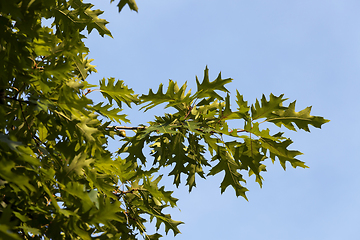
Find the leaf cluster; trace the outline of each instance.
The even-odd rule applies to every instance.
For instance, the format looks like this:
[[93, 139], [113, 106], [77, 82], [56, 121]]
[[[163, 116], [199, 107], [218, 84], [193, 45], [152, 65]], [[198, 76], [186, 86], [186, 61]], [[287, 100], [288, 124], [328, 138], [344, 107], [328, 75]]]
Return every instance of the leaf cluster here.
[[[170, 79], [169, 86], [164, 94], [162, 84], [155, 94], [151, 89], [148, 94], [140, 96], [142, 107], [146, 111], [165, 102], [165, 108], [171, 108], [175, 109], [175, 114], [167, 114], [163, 117], [156, 117], [155, 121], [149, 122], [149, 126], [138, 130], [136, 136], [123, 139], [125, 143], [119, 152], [125, 152], [129, 153], [126, 160], [143, 164], [148, 162], [142, 152], [145, 144], [149, 144], [152, 149], [151, 154], [153, 158], [152, 165], [157, 168], [167, 167], [171, 168], [169, 175], [174, 177], [174, 184], [178, 187], [184, 175], [190, 192], [196, 184], [196, 176], [203, 178], [223, 172], [224, 176], [220, 186], [222, 193], [229, 185], [234, 188], [236, 195], [246, 198], [245, 192], [249, 190], [243, 185], [246, 181], [243, 177], [244, 172], [255, 176], [255, 180], [262, 186], [263, 176], [260, 174], [266, 170], [265, 160], [269, 158], [274, 162], [278, 160], [283, 168], [286, 169], [286, 162], [290, 163], [294, 168], [298, 167], [307, 168], [305, 164], [296, 157], [302, 153], [296, 150], [289, 149], [292, 140], [284, 136], [283, 132], [271, 134], [268, 128], [260, 128], [264, 123], [273, 123], [280, 128], [283, 124], [288, 129], [296, 131], [294, 125], [303, 130], [309, 131], [309, 125], [319, 128], [328, 121], [322, 117], [310, 116], [310, 107], [299, 112], [295, 111], [295, 101], [286, 106], [282, 105], [286, 99], [283, 95], [278, 96], [270, 95], [269, 100], [264, 96], [250, 107], [238, 91], [236, 97], [237, 110], [231, 110], [229, 90], [224, 86], [233, 79], [222, 79], [221, 74], [213, 81], [209, 81], [209, 73], [206, 67], [202, 83], [196, 77], [197, 87], [196, 93], [186, 92], [186, 83], [180, 87]], [[222, 98], [221, 93], [222, 91], [226, 96]], [[209, 151], [212, 157], [206, 156]], [[230, 128], [231, 123], [236, 127]]]

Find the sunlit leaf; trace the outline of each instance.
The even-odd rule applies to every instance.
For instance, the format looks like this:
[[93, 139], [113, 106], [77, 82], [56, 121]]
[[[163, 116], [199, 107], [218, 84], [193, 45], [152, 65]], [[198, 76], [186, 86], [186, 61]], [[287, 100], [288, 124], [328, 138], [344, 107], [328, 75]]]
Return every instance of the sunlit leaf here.
[[135, 95], [133, 90], [128, 88], [124, 83], [122, 80], [118, 80], [115, 84], [115, 79], [113, 78], [109, 78], [107, 84], [106, 83], [105, 79], [100, 80], [100, 89], [103, 96], [109, 100], [110, 104], [112, 104], [112, 100], [115, 100], [119, 108], [122, 108], [122, 102], [126, 103], [129, 107], [131, 107], [131, 103], [137, 103], [138, 101], [137, 95]]
[[275, 123], [276, 125], [280, 127], [283, 125], [288, 129], [296, 131], [296, 130], [293, 124], [294, 124], [300, 129], [310, 132], [309, 127], [307, 126], [311, 125], [317, 128], [321, 128], [321, 126], [325, 123], [330, 121], [322, 117], [316, 116], [312, 116], [310, 115], [311, 107], [308, 107], [298, 112], [295, 111], [295, 105], [296, 101], [295, 101], [291, 103], [290, 103], [288, 108], [285, 110], [278, 110], [273, 113], [275, 114], [269, 117], [268, 117], [267, 121]]

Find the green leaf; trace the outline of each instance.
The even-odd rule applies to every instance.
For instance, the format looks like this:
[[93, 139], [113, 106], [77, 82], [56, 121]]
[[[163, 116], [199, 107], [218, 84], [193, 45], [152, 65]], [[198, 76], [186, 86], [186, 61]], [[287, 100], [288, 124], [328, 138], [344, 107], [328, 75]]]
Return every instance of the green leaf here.
[[89, 158], [88, 160], [87, 155], [88, 154], [84, 154], [80, 153], [79, 155], [75, 156], [75, 158], [69, 161], [69, 165], [65, 167], [65, 171], [68, 176], [71, 172], [75, 172], [78, 175], [83, 175], [84, 173], [84, 168], [90, 167], [89, 166], [90, 164], [95, 161], [95, 159]]
[[237, 93], [236, 98], [237, 98], [236, 102], [238, 105], [238, 110], [237, 112], [238, 116], [242, 118], [247, 121], [250, 117], [249, 113], [250, 107], [248, 105], [247, 101], [244, 101], [243, 96], [238, 91], [236, 91]]
[[160, 123], [156, 123], [150, 122], [151, 125], [145, 128], [142, 132], [144, 134], [149, 134], [153, 132], [157, 133], [158, 134], [177, 134], [176, 128], [180, 127], [182, 125], [178, 124], [178, 119], [170, 119], [170, 121], [168, 121]]
[[[120, 0], [117, 6], [118, 6], [119, 13], [121, 11], [126, 4], [128, 4], [129, 8], [134, 11], [138, 12], [138, 8], [136, 3], [135, 0]], [[115, 0], [111, 0], [112, 3]]]
[[266, 98], [263, 94], [261, 101], [261, 106], [258, 100], [257, 99], [255, 105], [252, 105], [251, 107], [252, 119], [254, 120], [262, 118], [268, 118], [272, 116], [273, 116], [274, 111], [286, 109], [282, 105], [282, 103], [286, 100], [288, 99], [284, 98], [283, 99], [284, 94], [281, 94], [281, 95], [277, 97], [272, 94], [270, 94], [270, 98], [268, 102]]
[[[134, 162], [128, 161], [119, 157], [118, 157], [114, 160], [109, 157], [109, 158], [102, 157], [100, 162], [98, 159], [94, 163], [95, 167], [101, 171], [103, 173], [105, 173], [111, 176], [116, 174], [121, 182], [125, 182], [133, 179], [137, 174], [136, 169], [138, 171], [137, 166]], [[95, 175], [96, 180], [100, 179], [98, 175]]]
[[197, 77], [196, 78], [197, 88], [197, 92], [195, 95], [196, 98], [202, 98], [209, 97], [221, 100], [223, 100], [223, 99], [219, 94], [215, 92], [217, 90], [225, 92], [230, 92], [223, 86], [226, 84], [231, 82], [232, 80], [231, 78], [223, 79], [221, 78], [221, 74], [220, 72], [218, 76], [214, 81], [210, 82], [209, 79], [209, 70], [206, 65], [206, 69], [204, 71], [204, 77], [201, 85]]
[[294, 128], [293, 122], [300, 129], [310, 132], [309, 127], [307, 126], [311, 125], [317, 128], [321, 128], [321, 126], [325, 123], [330, 121], [322, 117], [316, 116], [310, 116], [311, 108], [312, 107], [308, 107], [298, 112], [295, 111], [295, 105], [296, 101], [295, 101], [291, 103], [290, 103], [288, 108], [284, 110], [279, 110], [275, 111], [273, 115], [268, 117], [266, 121], [271, 122], [275, 124], [280, 127], [283, 125], [287, 128], [291, 130], [296, 131], [295, 126]]
[[129, 154], [126, 159], [128, 161], [132, 161], [130, 162], [136, 163], [138, 158], [142, 163], [142, 164], [146, 164], [146, 158], [143, 153], [144, 144], [147, 139], [147, 138], [143, 136], [148, 136], [143, 134], [140, 132], [141, 133], [137, 133], [134, 137], [127, 137], [122, 141], [126, 141], [126, 143], [122, 145], [123, 146], [119, 149], [118, 154], [125, 153], [129, 153]]
[[178, 225], [183, 224], [185, 224], [184, 223], [180, 221], [176, 221], [172, 219], [170, 214], [166, 214], [164, 215], [160, 215], [156, 216], [157, 221], [156, 224], [156, 229], [159, 230], [161, 224], [163, 223], [165, 226], [165, 230], [166, 234], [168, 233], [170, 229], [173, 231], [174, 235], [175, 236], [180, 233], [181, 233], [179, 229], [178, 230]]
[[130, 123], [130, 120], [127, 119], [125, 114], [118, 115], [118, 113], [122, 111], [122, 109], [115, 108], [111, 109], [110, 109], [112, 106], [108, 104], [101, 106], [105, 103], [101, 102], [91, 107], [93, 109], [100, 114], [105, 117], [111, 120], [111, 121], [115, 121], [121, 124], [123, 122]]
[[260, 138], [270, 139], [271, 140], [279, 142], [280, 141], [286, 138], [276, 135], [270, 135], [270, 130], [268, 129], [260, 130], [259, 127], [259, 123], [255, 122], [254, 122], [252, 126], [250, 124], [246, 124], [244, 130], [245, 130], [249, 133], [251, 133], [255, 135]]
[[222, 141], [218, 138], [211, 137], [211, 135], [212, 134], [208, 133], [204, 135], [204, 140], [208, 146], [208, 150], [209, 150], [211, 155], [213, 156], [214, 154], [214, 150], [216, 151], [218, 148], [219, 147], [218, 144], [219, 143]]
[[137, 95], [134, 95], [134, 91], [126, 86], [122, 80], [118, 80], [114, 85], [115, 79], [113, 78], [108, 78], [108, 82], [107, 85], [104, 78], [100, 82], [100, 89], [103, 96], [109, 100], [110, 104], [112, 104], [112, 100], [116, 100], [115, 101], [119, 107], [120, 108], [122, 108], [121, 104], [122, 102], [126, 103], [129, 107], [131, 107], [131, 103], [133, 103], [137, 104], [139, 101], [137, 97]]
[[303, 162], [295, 158], [297, 156], [302, 154], [302, 153], [296, 150], [288, 150], [287, 148], [290, 144], [294, 143], [289, 139], [281, 142], [276, 142], [272, 140], [263, 138], [259, 139], [259, 140], [264, 148], [268, 149], [270, 152], [270, 157], [274, 163], [275, 159], [276, 161], [276, 157], [279, 159], [280, 163], [284, 170], [286, 169], [286, 162], [288, 161], [295, 168], [297, 167], [308, 168]]
[[81, 55], [73, 57], [74, 63], [76, 67], [80, 74], [79, 75], [80, 79], [85, 80], [87, 78], [88, 74], [87, 63], [88, 63], [84, 56], [84, 54], [81, 54]]
[[225, 176], [220, 186], [222, 194], [225, 191], [228, 186], [232, 186], [235, 190], [236, 196], [241, 196], [248, 200], [245, 194], [248, 189], [244, 187], [239, 183], [242, 182], [246, 182], [242, 177], [242, 175], [238, 172], [239, 166], [229, 154], [228, 152], [221, 147], [219, 147], [217, 151], [217, 156], [216, 154], [213, 158], [213, 162], [215, 160], [219, 160], [219, 162], [214, 167], [213, 166], [208, 174], [209, 175], [215, 175], [220, 172], [224, 171], [225, 172]]
[[182, 126], [192, 132], [197, 134], [202, 135], [206, 133], [207, 132], [209, 132], [213, 129], [207, 129], [202, 127], [201, 124], [201, 123], [194, 121], [184, 121]]
[[73, 111], [72, 120], [76, 120], [81, 121], [75, 125], [81, 130], [81, 131], [88, 141], [92, 142], [96, 140], [93, 135], [97, 134], [99, 131], [99, 129], [95, 127], [92, 126], [93, 124], [98, 123], [97, 120], [91, 118], [77, 113], [78, 112]]
[[236, 112], [232, 112], [231, 108], [230, 107], [230, 97], [228, 93], [225, 99], [225, 108], [221, 113], [220, 119], [222, 120], [226, 119], [227, 120], [233, 119], [237, 119], [239, 118], [239, 114]]
[[0, 138], [1, 146], [4, 147], [6, 148], [4, 149], [10, 149], [21, 157], [19, 158], [24, 161], [37, 166], [41, 165], [40, 161], [36, 158], [34, 152], [29, 147], [25, 146], [20, 142], [14, 141], [12, 140], [7, 136], [1, 133], [0, 134]]
[[120, 201], [111, 201], [111, 199], [100, 194], [99, 199], [99, 210], [95, 213], [90, 222], [91, 223], [101, 223], [106, 224], [110, 226], [112, 226], [111, 221], [115, 220], [123, 224], [126, 223], [126, 217], [123, 213], [124, 210], [122, 210]]
[[166, 204], [170, 204], [171, 207], [175, 207], [178, 200], [170, 195], [174, 192], [170, 191], [165, 191], [164, 188], [166, 187], [162, 186], [161, 188], [158, 188], [158, 184], [162, 178], [162, 174], [155, 179], [156, 180], [151, 181], [152, 179], [152, 177], [149, 178], [147, 177], [143, 179], [144, 183], [143, 184], [143, 189], [147, 191], [151, 194], [152, 198], [152, 199], [156, 199], [157, 201], [162, 202]]
[[112, 37], [111, 32], [104, 26], [108, 23], [105, 19], [101, 19], [97, 17], [103, 13], [103, 11], [99, 10], [92, 10], [90, 9], [93, 5], [90, 4], [89, 6], [90, 7], [85, 9], [84, 14], [85, 14], [87, 18], [86, 22], [88, 33], [90, 34], [93, 28], [94, 29], [95, 28], [99, 33], [102, 36], [107, 35], [111, 37]]
[[48, 135], [48, 131], [45, 126], [41, 123], [40, 123], [38, 127], [38, 132], [39, 138], [41, 142], [45, 142]]
[[153, 240], [158, 240], [162, 237], [164, 237], [160, 234], [156, 233], [151, 235], [146, 235], [146, 239]]
[[152, 89], [150, 89], [148, 94], [146, 95], [142, 95], [140, 98], [142, 102], [140, 103], [144, 103], [149, 102], [149, 103], [141, 108], [141, 110], [145, 108], [145, 112], [146, 111], [158, 105], [167, 102], [169, 103], [164, 107], [167, 108], [172, 106], [176, 108], [181, 109], [181, 105], [186, 106], [190, 104], [190, 93], [189, 91], [186, 95], [184, 94], [186, 90], [187, 84], [185, 83], [180, 89], [177, 84], [177, 83], [171, 80], [169, 80], [169, 85], [167, 90], [165, 94], [163, 92], [163, 84], [160, 84], [157, 93], [153, 93]]
[[261, 147], [258, 140], [256, 140], [249, 138], [244, 138], [245, 143], [231, 142], [227, 142], [226, 145], [231, 151], [235, 161], [240, 165], [240, 169], [249, 171], [249, 176], [255, 174], [256, 178], [256, 182], [262, 187], [262, 183], [263, 177], [259, 174], [263, 171], [266, 171], [266, 166], [262, 163], [267, 157], [259, 151]]
[[[188, 173], [188, 169], [186, 168], [186, 164], [189, 163], [194, 163], [194, 160], [188, 157], [187, 154], [186, 149], [187, 149], [183, 143], [184, 141], [184, 137], [182, 134], [178, 133], [172, 138], [171, 145], [172, 146], [171, 151], [173, 153], [169, 160], [168, 164], [176, 163], [173, 169], [169, 174], [169, 176], [173, 175], [174, 179], [173, 183], [178, 187], [181, 181], [181, 173], [186, 174]], [[190, 189], [194, 185], [189, 185]]]
[[98, 191], [93, 189], [94, 190], [91, 190], [88, 194], [90, 199], [95, 205], [99, 210], [99, 195]]

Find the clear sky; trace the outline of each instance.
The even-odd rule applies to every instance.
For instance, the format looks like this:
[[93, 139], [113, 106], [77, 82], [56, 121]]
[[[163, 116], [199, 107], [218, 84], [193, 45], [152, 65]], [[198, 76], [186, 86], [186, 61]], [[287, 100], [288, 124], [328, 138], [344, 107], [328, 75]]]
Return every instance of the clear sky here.
[[[312, 115], [319, 115], [331, 120], [321, 130], [312, 128], [311, 133], [301, 132], [294, 133], [284, 130], [294, 141], [293, 148], [304, 153], [300, 158], [308, 165], [310, 169], [294, 169], [289, 166], [284, 172], [278, 162], [273, 165], [268, 161], [268, 172], [264, 174], [265, 181], [262, 189], [250, 178], [247, 184], [249, 202], [236, 196], [230, 187], [224, 194], [220, 195], [221, 176], [198, 182], [196, 187], [190, 195], [185, 187], [175, 190], [174, 196], [180, 199], [178, 203], [180, 209], [171, 210], [174, 219], [184, 221], [185, 225], [180, 226], [181, 233], [175, 239], [181, 240], [206, 239], [287, 240], [319, 240], [360, 239], [360, 182], [359, 129], [356, 125], [360, 118], [360, 13], [360, 0], [319, 0], [315, 1], [261, 0], [255, 1], [231, 0], [137, 0], [139, 13], [130, 11], [127, 5], [119, 15], [115, 2], [97, 0], [91, 2], [106, 12], [101, 17], [107, 19], [114, 38], [102, 38], [92, 33], [86, 43], [90, 49], [90, 58], [94, 58], [99, 73], [89, 76], [89, 82], [94, 83], [105, 76], [124, 80], [126, 84], [140, 94], [147, 93], [149, 88], [157, 89], [160, 83], [167, 84], [169, 78], [182, 84], [187, 80], [189, 87], [195, 87], [195, 75], [202, 79], [205, 66], [209, 68], [212, 81], [221, 70], [223, 78], [231, 77], [235, 80], [228, 86], [234, 101], [237, 88], [251, 104], [263, 94], [284, 94], [292, 101], [297, 99], [297, 110], [313, 105]], [[124, 109], [134, 125], [152, 120], [154, 115], [161, 115], [164, 111], [161, 107], [145, 114], [134, 110]], [[172, 178], [166, 177], [163, 182], [171, 188]], [[171, 232], [164, 239], [174, 239]]]

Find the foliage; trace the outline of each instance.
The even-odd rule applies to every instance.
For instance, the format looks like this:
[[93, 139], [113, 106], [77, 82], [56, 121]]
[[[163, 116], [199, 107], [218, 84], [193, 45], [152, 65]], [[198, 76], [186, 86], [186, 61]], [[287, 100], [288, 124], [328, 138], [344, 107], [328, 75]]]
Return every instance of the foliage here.
[[[200, 82], [196, 77], [197, 88], [195, 93], [187, 92], [185, 84], [179, 87], [175, 81], [170, 81], [165, 93], [161, 84], [155, 94], [150, 88], [149, 93], [138, 96], [120, 80], [112, 78], [99, 80], [99, 86], [88, 83], [86, 79], [89, 74], [96, 71], [87, 56], [89, 50], [84, 43], [86, 29], [89, 34], [94, 28], [102, 36], [112, 34], [105, 26], [107, 22], [99, 17], [102, 12], [79, 0], [16, 0], [0, 2], [0, 117], [0, 236], [5, 239], [136, 239], [139, 234], [148, 239], [159, 239], [161, 234], [147, 235], [144, 223], [153, 220], [157, 229], [163, 225], [166, 232], [180, 233], [178, 226], [182, 222], [173, 220], [164, 210], [168, 207], [176, 207], [177, 199], [159, 183], [162, 177], [158, 172], [167, 167], [177, 187], [184, 178], [190, 192], [195, 185], [197, 177], [205, 178], [223, 172], [224, 178], [220, 186], [222, 193], [230, 186], [234, 188], [236, 195], [246, 198], [243, 173], [255, 176], [260, 186], [263, 180], [261, 173], [266, 170], [264, 159], [278, 160], [284, 169], [287, 161], [294, 167], [307, 167], [298, 157], [299, 151], [288, 149], [292, 142], [280, 132], [271, 135], [269, 129], [260, 128], [265, 122], [295, 130], [295, 126], [309, 132], [309, 125], [319, 128], [328, 121], [321, 117], [310, 116], [310, 107], [296, 113], [294, 102], [284, 107], [285, 97], [270, 95], [269, 100], [264, 96], [250, 107], [239, 92], [236, 93], [237, 110], [230, 109], [230, 95], [225, 85], [232, 79], [222, 79], [221, 74], [214, 80], [210, 81], [208, 68], [204, 72], [204, 78]], [[125, 114], [120, 114], [123, 102], [129, 107], [135, 104], [147, 111], [161, 104], [166, 104], [165, 108], [173, 108], [175, 113], [157, 117], [146, 125], [136, 127], [116, 126], [116, 122], [120, 124], [130, 123]], [[114, 154], [108, 150], [107, 143], [117, 135], [121, 136], [122, 147]], [[88, 97], [96, 89], [104, 95], [104, 102], [95, 103]], [[127, 3], [132, 10], [138, 11], [134, 0], [121, 0], [118, 5], [120, 11]], [[229, 128], [229, 120], [241, 120], [243, 128]], [[150, 146], [152, 161], [142, 153], [145, 146]], [[135, 135], [126, 137], [125, 130], [135, 130]], [[45, 18], [52, 22], [51, 26], [43, 25]], [[210, 151], [211, 159], [205, 156]], [[125, 152], [125, 159], [119, 156]]]

